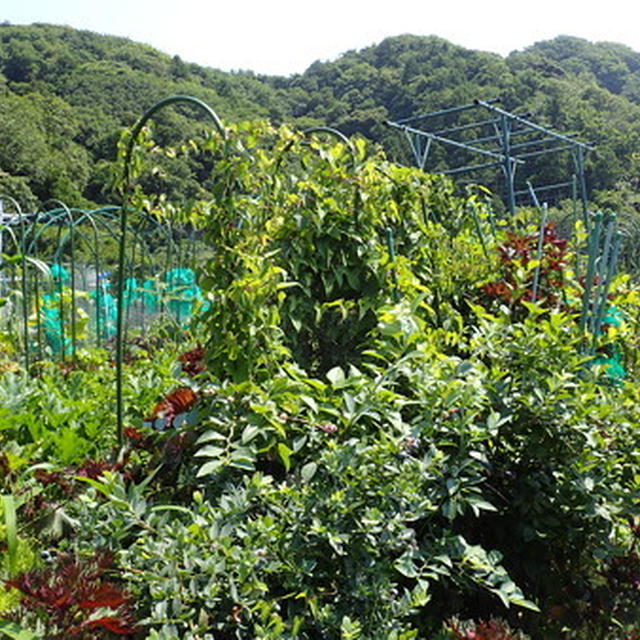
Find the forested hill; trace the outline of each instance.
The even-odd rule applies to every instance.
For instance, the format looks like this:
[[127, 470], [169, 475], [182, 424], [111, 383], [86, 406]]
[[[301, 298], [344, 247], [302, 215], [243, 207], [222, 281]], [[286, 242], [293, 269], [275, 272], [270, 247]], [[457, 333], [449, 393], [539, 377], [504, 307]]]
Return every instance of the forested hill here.
[[[573, 133], [596, 145], [598, 151], [588, 156], [588, 178], [594, 199], [611, 207], [632, 206], [638, 200], [640, 157], [640, 54], [617, 43], [593, 43], [565, 36], [537, 44], [507, 57], [464, 49], [439, 38], [402, 35], [361, 50], [348, 52], [333, 62], [315, 62], [304, 73], [285, 78], [261, 76], [249, 72], [229, 73], [188, 63], [129, 40], [50, 25], [15, 26], [0, 25], [0, 191], [31, 202], [55, 197], [72, 205], [108, 201], [107, 176], [119, 134], [157, 100], [173, 94], [189, 94], [206, 101], [226, 122], [265, 118], [301, 126], [326, 123], [349, 135], [358, 133], [381, 143], [394, 159], [407, 161], [407, 150], [403, 140], [383, 122], [500, 95], [507, 109], [531, 112], [536, 122]], [[162, 116], [172, 129], [189, 135], [195, 128], [190, 113], [174, 110]], [[191, 192], [187, 177], [174, 176], [171, 190], [187, 198]]]

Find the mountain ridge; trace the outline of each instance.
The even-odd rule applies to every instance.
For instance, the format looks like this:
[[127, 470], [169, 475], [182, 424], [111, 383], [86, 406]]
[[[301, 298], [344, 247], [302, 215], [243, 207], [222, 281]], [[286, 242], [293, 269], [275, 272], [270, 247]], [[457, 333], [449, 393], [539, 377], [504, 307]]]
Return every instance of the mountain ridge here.
[[[540, 42], [506, 55], [463, 48], [437, 36], [399, 35], [358, 50], [353, 49], [328, 62], [315, 61], [302, 73], [285, 76], [269, 76], [248, 71], [226, 72], [188, 62], [127, 38], [48, 24], [20, 26], [0, 25], [0, 116], [5, 123], [0, 135], [0, 188], [35, 201], [54, 197], [75, 204], [104, 201], [109, 195], [103, 181], [109, 164], [113, 162], [116, 142], [123, 127], [131, 126], [146, 108], [165, 96], [182, 92], [204, 100], [227, 122], [264, 118], [301, 127], [320, 125], [336, 127], [347, 135], [362, 135], [381, 145], [394, 160], [410, 162], [408, 149], [401, 137], [386, 127], [383, 122], [500, 95], [506, 108], [532, 112], [541, 123], [560, 131], [573, 131], [599, 148], [587, 161], [587, 172], [594, 196], [603, 206], [619, 206], [620, 183], [624, 183], [626, 205], [635, 193], [634, 177], [639, 163], [636, 156], [640, 139], [640, 54], [619, 43], [593, 43], [570, 35]], [[188, 135], [194, 129], [187, 114], [169, 114], [164, 121]], [[445, 157], [434, 157], [436, 171], [448, 167]]]

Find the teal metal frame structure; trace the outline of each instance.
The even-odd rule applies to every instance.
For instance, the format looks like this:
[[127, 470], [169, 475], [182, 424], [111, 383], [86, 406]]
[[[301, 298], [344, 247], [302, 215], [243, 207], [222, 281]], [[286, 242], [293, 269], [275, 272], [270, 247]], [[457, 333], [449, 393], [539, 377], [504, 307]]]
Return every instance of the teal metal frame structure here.
[[[574, 199], [578, 194], [582, 202], [583, 217], [587, 222], [587, 191], [584, 160], [586, 151], [593, 150], [592, 146], [569, 135], [563, 135], [531, 121], [528, 114], [518, 115], [499, 107], [500, 97], [489, 101], [475, 100], [469, 104], [440, 110], [395, 121], [386, 121], [385, 125], [403, 132], [409, 143], [416, 166], [425, 171], [434, 144], [467, 152], [466, 156], [482, 157], [482, 161], [469, 163], [438, 172], [447, 175], [457, 175], [490, 168], [501, 168], [504, 180], [506, 205], [511, 214], [515, 213], [517, 196], [530, 195], [532, 191], [540, 193], [571, 187]], [[518, 168], [534, 157], [570, 151], [575, 171], [571, 180], [537, 186], [534, 190], [528, 181], [526, 188], [517, 189], [515, 180]], [[473, 116], [472, 111], [481, 111], [481, 118]]]

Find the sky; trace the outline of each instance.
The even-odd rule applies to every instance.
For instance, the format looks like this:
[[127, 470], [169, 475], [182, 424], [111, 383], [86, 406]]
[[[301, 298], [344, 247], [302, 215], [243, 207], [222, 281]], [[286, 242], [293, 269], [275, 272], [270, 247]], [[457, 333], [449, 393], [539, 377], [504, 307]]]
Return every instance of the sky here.
[[170, 55], [178, 55], [185, 61], [229, 71], [250, 70], [260, 74], [289, 75], [302, 72], [315, 61], [333, 60], [346, 51], [367, 47], [389, 37], [408, 33], [416, 35], [437, 35], [463, 47], [498, 53], [502, 55], [560, 35], [576, 36], [592, 41], [610, 41], [623, 43], [640, 53], [640, 5], [633, 0], [608, 0], [604, 2], [580, 0], [539, 0], [525, 3], [512, 0], [327, 0], [314, 3], [303, 0], [101, 0], [0, 0], [0, 21], [23, 25], [36, 22], [65, 25], [109, 35], [123, 36], [152, 46]]

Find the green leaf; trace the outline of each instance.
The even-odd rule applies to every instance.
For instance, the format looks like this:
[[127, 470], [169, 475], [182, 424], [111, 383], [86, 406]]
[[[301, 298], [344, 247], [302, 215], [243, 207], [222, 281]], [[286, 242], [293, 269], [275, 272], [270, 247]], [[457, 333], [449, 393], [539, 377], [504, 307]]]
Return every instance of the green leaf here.
[[347, 616], [343, 616], [341, 623], [341, 640], [358, 640], [361, 636], [362, 632], [361, 623], [356, 619], [352, 620]]
[[462, 360], [456, 367], [456, 376], [462, 376], [469, 372], [474, 366], [468, 360]]
[[318, 413], [318, 407], [316, 402], [311, 396], [305, 395], [304, 394], [300, 396], [300, 400], [310, 408], [314, 413]]
[[469, 497], [467, 499], [467, 503], [471, 508], [476, 516], [479, 516], [481, 511], [490, 511], [494, 512], [498, 511], [494, 505], [487, 501], [481, 498]]
[[213, 445], [207, 445], [198, 450], [194, 455], [198, 457], [203, 457], [218, 458], [222, 456], [225, 452], [225, 448]]
[[308, 482], [312, 479], [315, 474], [317, 470], [317, 464], [314, 462], [309, 462], [302, 467], [301, 472], [301, 476], [304, 482]]
[[397, 571], [406, 577], [411, 578], [416, 578], [419, 574], [414, 562], [414, 552], [407, 552], [401, 556], [395, 561], [394, 565]]
[[226, 437], [221, 433], [217, 431], [213, 430], [209, 430], [204, 433], [197, 439], [195, 445], [200, 444], [214, 440], [226, 440]]
[[293, 453], [297, 453], [304, 447], [308, 440], [307, 436], [302, 436], [300, 437], [295, 439], [293, 443]]
[[242, 444], [247, 444], [257, 436], [261, 431], [260, 427], [250, 424], [244, 429], [242, 434], [241, 439]]
[[253, 451], [246, 447], [239, 447], [231, 453], [230, 460], [230, 465], [236, 468], [247, 470], [253, 470], [255, 467], [255, 457]]
[[9, 563], [9, 570], [12, 575], [16, 571], [18, 558], [17, 553], [18, 547], [16, 511], [14, 497], [11, 495], [4, 495], [2, 498], [6, 533], [7, 543], [7, 548]]
[[431, 595], [429, 592], [429, 582], [426, 580], [418, 578], [414, 587], [411, 592], [411, 598], [412, 606], [417, 607], [424, 607], [431, 599]]
[[355, 412], [355, 399], [353, 395], [345, 392], [343, 398], [344, 403], [346, 411], [346, 415], [347, 419], [351, 419]]
[[291, 464], [290, 457], [293, 452], [287, 445], [283, 443], [279, 443], [277, 448], [279, 456], [283, 463], [287, 472], [288, 470], [289, 472]]
[[209, 461], [200, 467], [196, 475], [198, 478], [218, 472], [226, 464], [226, 460], [217, 459]]
[[0, 633], [1, 633], [14, 640], [34, 640], [42, 637], [42, 636], [23, 628], [16, 624], [16, 623], [4, 620], [0, 620]]
[[455, 518], [458, 513], [458, 501], [454, 498], [455, 499], [446, 500], [443, 504], [441, 508], [443, 514], [447, 519], [452, 520]]
[[153, 512], [174, 511], [178, 512], [183, 513], [190, 516], [194, 513], [186, 507], [179, 505], [168, 504], [166, 505], [157, 505], [151, 508], [152, 513]]
[[326, 374], [327, 379], [335, 386], [341, 385], [345, 380], [345, 374], [341, 367], [337, 366], [328, 371]]

